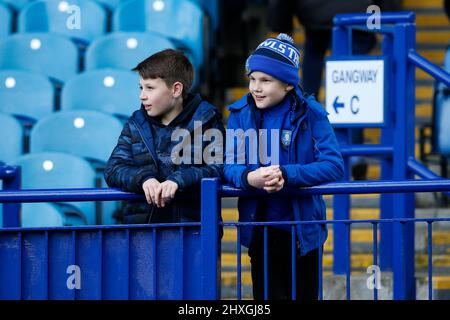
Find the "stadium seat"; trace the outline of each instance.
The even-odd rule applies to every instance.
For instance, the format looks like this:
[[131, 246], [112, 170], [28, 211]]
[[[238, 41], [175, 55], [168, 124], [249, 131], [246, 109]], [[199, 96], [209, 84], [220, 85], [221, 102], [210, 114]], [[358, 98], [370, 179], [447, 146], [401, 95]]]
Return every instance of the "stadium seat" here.
[[[71, 188], [95, 188], [95, 179], [96, 173], [88, 162], [82, 158], [69, 154], [49, 152], [31, 153], [20, 157], [12, 164], [21, 166], [22, 172], [22, 189], [48, 189]], [[70, 202], [65, 205], [71, 209], [63, 211], [70, 213], [77, 209], [84, 214], [89, 224], [95, 224], [96, 220], [95, 206], [95, 202]]]
[[[434, 135], [435, 139], [434, 143], [437, 152], [446, 157], [450, 157], [450, 89], [446, 87], [443, 83], [438, 83], [437, 88], [435, 93], [434, 108], [433, 116], [434, 124]], [[443, 67], [446, 71], [450, 72], [450, 47], [448, 47], [444, 59]]]
[[10, 9], [0, 2], [0, 39], [7, 37], [10, 34], [12, 25], [12, 15]]
[[112, 116], [101, 112], [88, 110], [73, 110], [58, 112], [50, 115], [36, 123], [31, 132], [30, 137], [30, 149], [31, 153], [40, 152], [63, 152], [103, 163], [107, 161], [114, 147], [121, 132], [123, 126], [119, 120]]
[[221, 0], [192, 0], [195, 2], [199, 4], [208, 15], [210, 17], [211, 25], [211, 26], [213, 30], [217, 30], [217, 29], [219, 25], [219, 1]]
[[65, 225], [65, 215], [63, 211], [55, 204], [47, 203], [26, 203], [22, 204], [21, 213], [21, 227], [27, 228], [40, 227], [60, 227]]
[[41, 73], [47, 76], [56, 82], [64, 82], [73, 76], [77, 74], [79, 64], [77, 47], [74, 43], [65, 37], [57, 35], [41, 33], [33, 34], [16, 34], [0, 41], [0, 69], [14, 69], [31, 71]]
[[125, 33], [120, 32], [110, 34], [100, 38], [93, 42], [88, 48], [86, 54], [86, 70], [109, 68], [113, 68], [130, 70], [143, 60], [152, 54], [164, 49], [176, 47], [172, 42], [161, 36], [140, 32]]
[[0, 140], [0, 161], [6, 164], [10, 164], [22, 154], [23, 146], [23, 132], [21, 124], [12, 116], [0, 113], [0, 126], [3, 136]]
[[67, 36], [80, 44], [85, 45], [106, 32], [107, 22], [107, 15], [102, 6], [89, 0], [70, 0], [69, 2], [58, 0], [46, 0], [44, 1], [35, 1], [28, 5], [20, 12], [18, 22], [18, 28], [19, 32], [48, 32]]
[[52, 84], [46, 76], [40, 74], [17, 70], [0, 70], [0, 112], [14, 115], [20, 117], [31, 119], [33, 122], [52, 113], [54, 109], [54, 89]]
[[140, 32], [148, 31], [163, 35], [180, 44], [193, 55], [193, 64], [196, 70], [199, 70], [204, 61], [204, 13], [199, 5], [189, 0], [133, 0], [122, 3], [115, 11], [113, 17], [113, 30], [118, 31], [142, 31]]
[[112, 11], [122, 3], [130, 0], [93, 0], [96, 2], [102, 5], [109, 10]]
[[24, 7], [30, 3], [36, 1], [34, 0], [0, 0], [0, 3], [3, 3], [9, 6], [17, 12], [24, 8]]
[[63, 89], [61, 99], [61, 110], [68, 110], [74, 109], [79, 110], [95, 110], [123, 117], [129, 117], [133, 111], [140, 107], [139, 93], [139, 89], [138, 85], [139, 77], [136, 73], [130, 71], [113, 69], [102, 69], [98, 70], [93, 70], [82, 73], [68, 81]]

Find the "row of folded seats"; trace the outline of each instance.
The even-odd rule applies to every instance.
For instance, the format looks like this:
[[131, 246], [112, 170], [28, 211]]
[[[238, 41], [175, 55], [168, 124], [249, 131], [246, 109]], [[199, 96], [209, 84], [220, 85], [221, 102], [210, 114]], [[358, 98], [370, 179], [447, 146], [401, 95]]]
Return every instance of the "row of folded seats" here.
[[[125, 119], [140, 105], [139, 98], [138, 76], [130, 70], [149, 55], [167, 48], [180, 49], [186, 52], [198, 75], [206, 62], [212, 41], [205, 41], [209, 31], [217, 27], [217, 1], [185, 0], [97, 0], [44, 0], [0, 0], [0, 126], [3, 136], [0, 142], [0, 164], [22, 166], [22, 189], [63, 188], [91, 188], [106, 187], [103, 175], [103, 168], [120, 134]], [[21, 204], [21, 226], [26, 227], [38, 227], [97, 224], [113, 224], [117, 222], [114, 215], [120, 204], [113, 201], [102, 202], [34, 203]], [[198, 86], [201, 80], [197, 75], [194, 86]]]
[[[13, 18], [8, 18], [8, 9], [0, 3], [0, 16], [6, 17], [0, 21], [0, 43], [2, 51], [0, 68], [19, 67], [35, 70], [41, 68], [28, 61], [37, 59], [44, 63], [53, 63], [55, 69], [60, 69], [62, 63], [67, 65], [59, 72], [46, 74], [57, 82], [63, 82], [75, 73], [85, 70], [107, 66], [131, 69], [138, 62], [153, 53], [165, 48], [174, 48], [183, 50], [192, 62], [197, 74], [194, 85], [198, 87], [200, 80], [206, 78], [204, 66], [208, 64], [213, 41], [206, 41], [207, 37], [214, 39], [214, 31], [210, 28], [205, 27], [205, 14], [200, 6], [190, 0], [133, 0], [124, 2], [115, 9], [112, 19], [112, 31], [107, 33], [107, 15], [100, 5], [90, 0], [71, 0], [70, 2], [58, 0], [47, 0], [43, 1], [33, 1], [21, 10], [17, 18], [17, 33], [11, 34]], [[77, 5], [79, 10], [72, 10], [72, 5]], [[19, 50], [21, 55], [12, 55]]]
[[[116, 142], [122, 128], [122, 122], [113, 116], [98, 111], [84, 110], [74, 110], [54, 113], [38, 121], [30, 131], [30, 153], [23, 153], [23, 126], [14, 116], [0, 113], [0, 126], [5, 137], [0, 144], [0, 161], [7, 165], [21, 166], [21, 189], [101, 188], [107, 186], [103, 177], [104, 166]], [[23, 227], [53, 226], [97, 224], [114, 224], [116, 220], [114, 215], [121, 203], [114, 202], [75, 202], [52, 204], [22, 204], [21, 222]]]

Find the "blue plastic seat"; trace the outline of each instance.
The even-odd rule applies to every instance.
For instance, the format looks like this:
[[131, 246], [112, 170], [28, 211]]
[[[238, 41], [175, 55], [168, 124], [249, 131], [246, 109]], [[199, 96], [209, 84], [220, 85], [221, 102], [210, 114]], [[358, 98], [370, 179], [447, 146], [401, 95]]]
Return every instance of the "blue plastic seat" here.
[[54, 109], [54, 89], [52, 84], [46, 76], [40, 74], [17, 70], [0, 70], [0, 112], [15, 115], [21, 117], [30, 118], [33, 122], [52, 113]]
[[81, 44], [85, 45], [106, 32], [107, 22], [107, 17], [106, 12], [101, 5], [89, 0], [72, 0], [68, 1], [54, 0], [47, 0], [43, 1], [34, 1], [24, 8], [20, 13], [18, 21], [18, 28], [19, 32], [48, 32], [67, 36]]
[[96, 2], [102, 5], [109, 10], [112, 11], [122, 3], [130, 0], [93, 0]]
[[133, 0], [122, 3], [115, 11], [113, 18], [113, 30], [118, 31], [146, 31], [154, 32], [167, 37], [179, 43], [193, 55], [193, 64], [196, 70], [199, 70], [204, 61], [204, 13], [200, 6], [192, 1], [188, 0]]
[[167, 48], [176, 49], [175, 45], [169, 40], [161, 36], [140, 32], [131, 32], [129, 33], [120, 32], [107, 35], [96, 40], [88, 48], [86, 54], [86, 70], [109, 68], [123, 69], [130, 70], [135, 67], [138, 63], [145, 59], [152, 54]]
[[129, 117], [133, 111], [140, 107], [139, 93], [139, 76], [134, 72], [124, 70], [112, 69], [95, 70], [87, 71], [71, 79], [63, 88], [61, 99], [61, 110], [95, 110], [123, 117]]
[[213, 30], [217, 30], [219, 25], [219, 0], [192, 0], [195, 2], [199, 4], [208, 15], [210, 17], [211, 25], [211, 26]]
[[38, 33], [33, 34], [16, 34], [0, 41], [0, 69], [11, 69], [31, 71], [41, 73], [52, 79], [54, 82], [64, 82], [73, 76], [77, 74], [79, 66], [78, 53], [76, 45], [66, 37], [52, 34]]
[[[12, 164], [21, 166], [22, 172], [22, 189], [48, 189], [71, 188], [94, 188], [96, 173], [89, 163], [85, 159], [69, 154], [49, 152], [31, 153], [20, 157]], [[95, 214], [95, 202], [71, 202], [66, 203], [67, 207], [72, 209], [64, 211], [72, 212], [76, 209], [83, 213], [86, 219], [89, 224], [95, 224], [96, 219]]]
[[16, 11], [19, 11], [29, 4], [35, 1], [36, 0], [0, 0], [0, 3], [3, 3], [9, 6]]
[[23, 146], [23, 132], [21, 124], [12, 116], [0, 113], [0, 126], [2, 133], [2, 139], [0, 139], [0, 162], [7, 164], [11, 163], [18, 157], [22, 154]]
[[104, 163], [108, 160], [120, 134], [123, 126], [119, 120], [112, 116], [101, 112], [89, 110], [73, 110], [58, 112], [50, 115], [36, 123], [31, 132], [30, 137], [30, 150], [32, 153], [37, 152], [64, 152], [88, 159]]
[[[433, 118], [434, 124], [434, 136], [435, 140], [434, 143], [436, 151], [446, 157], [450, 157], [450, 89], [446, 87], [443, 83], [438, 83], [435, 94]], [[450, 47], [448, 47], [445, 55], [444, 60], [443, 68], [448, 72], [450, 72]]]
[[60, 209], [57, 205], [49, 203], [26, 203], [22, 204], [21, 213], [21, 227], [29, 228], [38, 227], [60, 227], [65, 225], [65, 214]]
[[11, 32], [12, 20], [12, 15], [10, 9], [4, 5], [5, 4], [0, 3], [0, 39], [7, 37], [10, 33]]

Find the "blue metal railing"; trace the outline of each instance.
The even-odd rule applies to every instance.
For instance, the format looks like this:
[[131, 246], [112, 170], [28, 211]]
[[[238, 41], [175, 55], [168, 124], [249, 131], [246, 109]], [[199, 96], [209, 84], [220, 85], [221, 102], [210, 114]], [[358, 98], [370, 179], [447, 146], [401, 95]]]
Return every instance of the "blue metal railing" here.
[[[408, 218], [353, 220], [243, 222], [220, 222], [220, 199], [224, 197], [264, 196], [264, 192], [251, 192], [220, 185], [219, 179], [204, 179], [202, 183], [201, 212], [201, 222], [172, 224], [73, 227], [55, 228], [5, 228], [0, 230], [0, 240], [15, 244], [23, 259], [16, 260], [8, 260], [0, 266], [0, 296], [16, 299], [33, 297], [44, 298], [61, 298], [65, 299], [80, 298], [98, 299], [103, 298], [187, 298], [216, 299], [220, 298], [220, 246], [218, 240], [220, 226], [237, 228], [237, 244], [241, 239], [240, 228], [249, 225], [264, 227], [264, 249], [266, 253], [264, 275], [266, 280], [264, 288], [266, 298], [268, 293], [267, 228], [271, 226], [291, 225], [291, 239], [296, 237], [295, 225], [317, 224], [322, 225], [344, 225], [346, 232], [345, 250], [349, 259], [351, 251], [350, 240], [351, 224], [369, 223], [373, 225], [373, 262], [375, 266], [378, 261], [378, 226], [383, 224], [398, 225], [404, 234], [407, 224], [428, 223], [428, 257], [429, 299], [432, 299], [432, 224], [436, 222], [449, 222], [450, 218], [434, 218], [418, 219]], [[66, 261], [76, 262], [77, 254], [82, 252], [96, 262], [90, 264], [85, 259], [84, 265], [91, 273], [95, 271], [100, 279], [112, 280], [110, 266], [125, 259], [129, 266], [136, 263], [135, 258], [146, 261], [150, 264], [133, 270], [146, 279], [144, 285], [130, 275], [130, 268], [123, 266], [115, 271], [123, 274], [130, 279], [116, 286], [101, 282], [102, 292], [94, 291], [100, 280], [88, 280], [85, 292], [67, 294], [67, 289], [60, 284], [54, 285], [50, 276], [41, 277], [36, 274], [45, 270], [60, 268], [65, 265], [50, 259], [52, 248], [61, 241], [71, 243], [71, 248], [65, 257]], [[283, 189], [281, 193], [296, 195], [305, 195], [391, 193], [450, 191], [450, 178], [439, 180], [387, 181], [330, 183], [318, 186], [295, 189]], [[0, 192], [0, 202], [12, 203], [23, 202], [49, 202], [91, 200], [143, 200], [144, 196], [111, 189], [70, 189], [68, 190], [17, 190]], [[166, 248], [176, 243], [177, 249], [175, 253], [160, 249], [178, 269], [156, 268], [157, 262], [161, 255], [156, 254], [160, 244], [156, 235], [165, 229], [170, 230], [172, 240], [166, 243]], [[157, 294], [168, 289], [160, 282], [157, 270], [173, 273], [168, 282], [182, 284], [171, 288], [171, 294]], [[35, 245], [34, 259], [42, 257], [42, 269], [30, 266], [23, 244], [25, 239], [28, 244], [28, 250]], [[241, 256], [241, 248], [237, 245], [237, 299], [242, 299]], [[323, 248], [319, 245], [319, 298], [323, 300], [323, 269], [322, 262]], [[346, 298], [351, 299], [350, 289], [351, 267], [349, 260], [346, 267]], [[138, 249], [145, 251], [149, 244], [154, 254], [140, 256], [136, 253]], [[21, 281], [21, 279], [40, 278], [35, 287]], [[105, 243], [105, 235], [109, 232], [118, 233], [110, 238], [116, 240]], [[296, 283], [295, 264], [295, 258], [292, 263], [292, 283]], [[142, 230], [141, 238], [131, 236], [135, 230]], [[117, 249], [116, 242], [122, 242], [126, 239], [123, 249]], [[119, 250], [120, 256], [113, 256], [108, 250]], [[197, 261], [194, 265], [183, 265], [183, 261]], [[193, 280], [202, 284], [200, 289], [192, 285]], [[85, 239], [89, 237], [90, 241], [77, 243], [77, 238]], [[297, 296], [296, 288], [292, 285], [292, 298]], [[133, 258], [130, 253], [130, 242], [134, 244]], [[10, 219], [14, 211], [8, 211], [5, 218]], [[378, 292], [374, 287], [374, 299], [378, 299]], [[130, 291], [130, 283], [139, 288]], [[189, 275], [187, 269], [199, 271]], [[67, 233], [61, 239], [54, 235]], [[190, 255], [200, 257], [196, 259], [185, 258]], [[296, 254], [292, 241], [291, 254]], [[43, 238], [34, 239], [39, 232]], [[394, 282], [403, 275], [394, 276]], [[15, 255], [10, 252], [5, 256], [10, 257]], [[397, 299], [404, 299], [409, 297], [393, 297]], [[194, 228], [193, 233], [185, 231]], [[193, 234], [197, 235], [197, 239], [192, 239]], [[32, 274], [25, 273], [27, 268]], [[405, 249], [405, 243], [399, 244]], [[125, 295], [124, 286], [128, 288]], [[98, 258], [99, 251], [102, 258]]]
[[[343, 225], [345, 229], [345, 248], [347, 261], [345, 270], [346, 280], [346, 298], [350, 300], [350, 280], [351, 266], [350, 255], [351, 251], [350, 234], [352, 224], [373, 224], [373, 264], [378, 265], [378, 240], [377, 231], [379, 225], [394, 225], [399, 226], [401, 243], [399, 244], [401, 257], [403, 257], [408, 244], [404, 242], [407, 225], [421, 223], [428, 223], [428, 284], [429, 290], [428, 297], [432, 300], [432, 222], [450, 222], [450, 218], [391, 218], [393, 219], [339, 220], [307, 221], [282, 221], [260, 222], [225, 222], [221, 224], [225, 227], [237, 228], [237, 289], [236, 296], [238, 300], [242, 298], [241, 262], [240, 235], [240, 228], [246, 226], [259, 226], [264, 228], [264, 251], [267, 258], [267, 226], [291, 225], [291, 237], [295, 240], [295, 225], [317, 224], [324, 225]], [[294, 189], [283, 189], [280, 193], [295, 195], [321, 195], [354, 194], [397, 193], [431, 192], [440, 191], [450, 191], [450, 179], [441, 179], [439, 180], [378, 181], [330, 183], [317, 186]], [[220, 197], [246, 197], [263, 196], [267, 193], [260, 191], [245, 191], [225, 185], [221, 186], [217, 179], [205, 179], [202, 183], [202, 198], [212, 199], [202, 204], [202, 216], [208, 215], [213, 216], [209, 212], [215, 212], [220, 204]], [[322, 274], [323, 270], [322, 261], [323, 248], [319, 244], [319, 298], [323, 300], [323, 281]], [[267, 278], [267, 259], [265, 259], [264, 275], [266, 280], [264, 286], [266, 298], [268, 293]], [[394, 282], [405, 277], [404, 266], [402, 266], [399, 273], [394, 275]], [[292, 276], [292, 297], [296, 297], [295, 276]], [[394, 296], [394, 299], [411, 299], [404, 294], [403, 296]], [[374, 300], [378, 299], [378, 291], [374, 285]], [[294, 258], [295, 250], [292, 246], [291, 254]], [[294, 273], [295, 264], [292, 264], [292, 273]], [[210, 211], [209, 206], [213, 207]], [[407, 285], [416, 285], [412, 283]]]
[[[335, 16], [334, 21], [331, 59], [336, 60], [352, 60], [352, 31], [356, 29], [380, 34], [382, 38], [382, 54], [379, 58], [386, 61], [388, 67], [385, 77], [388, 87], [386, 97], [385, 121], [381, 127], [381, 140], [379, 145], [350, 145], [352, 134], [352, 128], [339, 127], [335, 131], [342, 148], [346, 170], [344, 180], [350, 180], [350, 156], [367, 156], [381, 158], [381, 180], [410, 180], [416, 174], [425, 179], [439, 179], [441, 178], [419, 163], [414, 158], [415, 128], [415, 67], [420, 68], [449, 87], [450, 83], [450, 74], [429, 61], [416, 52], [416, 37], [415, 14], [411, 12], [397, 12], [393, 13], [383, 13], [378, 17], [380, 24], [376, 29], [367, 29], [367, 22], [373, 18], [372, 14], [343, 14]], [[398, 238], [402, 232], [400, 226], [380, 225], [380, 264], [383, 271], [393, 270], [394, 274], [400, 274], [402, 267], [399, 254], [401, 249], [398, 244], [404, 241], [411, 243], [414, 236], [414, 229], [408, 227], [404, 236], [408, 241]], [[394, 198], [389, 195], [383, 194], [380, 199], [381, 218], [414, 218], [414, 200], [410, 194], [400, 194]], [[414, 260], [413, 246], [409, 245], [403, 258], [407, 261], [406, 276], [395, 282], [394, 295], [398, 297], [415, 296], [415, 288], [409, 284], [413, 282]], [[349, 260], [344, 245], [347, 241], [339, 242], [334, 240], [334, 260], [333, 271], [338, 274], [344, 274]], [[335, 219], [348, 219], [350, 211], [350, 198], [346, 195], [334, 196]], [[335, 234], [340, 239], [345, 239], [346, 235], [345, 227], [336, 225]], [[445, 191], [444, 196], [450, 196]]]

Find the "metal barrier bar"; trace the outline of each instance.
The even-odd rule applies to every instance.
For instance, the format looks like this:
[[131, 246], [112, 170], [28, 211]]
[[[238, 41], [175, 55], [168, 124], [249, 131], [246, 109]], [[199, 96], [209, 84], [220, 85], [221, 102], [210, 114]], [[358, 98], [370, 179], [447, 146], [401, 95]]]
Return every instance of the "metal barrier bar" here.
[[219, 223], [220, 206], [219, 189], [219, 179], [203, 179], [201, 186], [201, 242], [203, 265], [203, 276], [202, 281], [203, 299], [217, 299], [220, 297], [219, 288], [220, 275], [218, 271], [219, 257], [220, 252], [219, 247], [219, 235], [218, 231]]
[[450, 73], [437, 66], [431, 62], [414, 51], [410, 51], [408, 54], [408, 60], [413, 64], [432, 76], [438, 80], [439, 80], [448, 86], [450, 86]]
[[268, 300], [268, 288], [269, 284], [268, 275], [268, 259], [267, 255], [268, 251], [268, 240], [267, 238], [268, 234], [267, 230], [267, 226], [264, 226], [264, 248], [263, 252], [264, 258], [264, 299], [267, 300]]
[[179, 235], [180, 239], [179, 242], [180, 250], [180, 261], [178, 273], [179, 275], [178, 281], [179, 285], [179, 290], [180, 294], [179, 299], [184, 299], [184, 272], [184, 228], [180, 226], [180, 231]]
[[292, 300], [296, 300], [297, 298], [297, 292], [296, 267], [296, 256], [297, 258], [296, 249], [296, 241], [295, 226], [291, 226], [291, 292]]
[[[416, 160], [412, 158], [411, 157], [408, 161], [408, 169], [414, 173], [422, 178], [429, 179], [443, 179], [442, 177], [436, 174], [432, 171], [420, 163]], [[450, 196], [450, 192], [442, 192], [442, 194], [448, 197]]]
[[241, 291], [242, 293], [241, 284], [241, 253], [241, 230], [239, 226], [237, 226], [237, 273], [237, 300], [241, 300]]
[[[311, 187], [302, 187], [295, 189], [285, 188], [278, 192], [281, 194], [296, 196], [303, 195], [310, 195], [357, 194], [397, 193], [433, 192], [438, 191], [450, 191], [450, 179], [445, 179], [437, 180], [429, 179], [415, 180], [411, 179], [400, 181], [368, 181], [348, 182], [328, 183]], [[247, 191], [225, 185], [220, 188], [220, 196], [225, 197], [238, 197], [261, 196], [266, 194], [264, 190]], [[0, 202], [2, 198], [0, 195]]]
[[249, 226], [273, 226], [294, 225], [329, 224], [342, 224], [349, 223], [347, 224], [372, 223], [380, 223], [378, 224], [387, 223], [411, 223], [432, 221], [435, 222], [450, 222], [450, 218], [395, 218], [391, 219], [372, 219], [350, 220], [331, 220], [309, 221], [277, 221], [255, 222], [225, 222], [221, 224], [225, 227], [234, 226], [234, 227], [238, 226], [242, 227]]
[[319, 247], [318, 245], [319, 251], [319, 258], [318, 256], [319, 264], [319, 272], [318, 270], [319, 276], [319, 286], [318, 284], [319, 290], [319, 300], [323, 300], [323, 250], [322, 241], [319, 236]]
[[346, 298], [347, 300], [351, 300], [351, 227], [351, 223], [345, 223], [346, 241], [345, 239], [346, 244], [345, 249], [346, 247], [346, 259], [347, 257], [346, 266]]
[[350, 145], [352, 146], [341, 145], [340, 148], [341, 153], [344, 157], [357, 156], [373, 156], [388, 157], [392, 157], [394, 151], [393, 147], [389, 146], [379, 145]]
[[432, 254], [433, 250], [432, 237], [432, 222], [428, 220], [427, 224], [428, 228], [428, 235], [427, 233], [428, 239], [428, 296], [429, 300], [433, 300], [433, 275]]
[[[279, 194], [296, 196], [301, 195], [322, 195], [345, 194], [366, 194], [389, 193], [406, 193], [450, 191], [450, 179], [443, 179], [437, 180], [429, 179], [415, 180], [411, 179], [400, 181], [389, 180], [383, 181], [367, 181], [326, 183], [321, 185], [310, 187], [300, 187], [295, 189], [289, 188], [282, 189]], [[90, 201], [137, 200], [145, 200], [144, 195], [125, 192], [114, 189], [105, 189], [82, 188], [78, 189], [36, 189], [13, 191], [0, 191], [0, 202], [22, 203], [37, 202], [61, 202]], [[260, 196], [267, 195], [264, 190], [247, 191], [226, 185], [219, 187], [219, 195], [222, 197], [239, 197]]]
[[152, 260], [153, 266], [153, 291], [155, 299], [156, 299], [157, 295], [158, 281], [157, 275], [158, 270], [157, 265], [157, 228], [153, 228], [152, 237], [152, 248], [153, 256]]
[[[334, 25], [339, 26], [347, 26], [366, 25], [368, 20], [371, 16], [371, 14], [339, 14], [333, 19]], [[381, 24], [404, 23], [414, 23], [415, 19], [415, 14], [412, 12], [391, 12], [380, 15], [380, 20]]]
[[[378, 266], [378, 258], [377, 253], [378, 255], [377, 248], [378, 244], [377, 235], [377, 223], [373, 223], [373, 262], [374, 266]], [[377, 272], [375, 279], [376, 283], [374, 286], [374, 299], [375, 301], [378, 300], [378, 286], [377, 288], [378, 282], [378, 278], [379, 276]]]
[[[21, 188], [21, 168], [17, 166], [0, 166], [0, 179], [3, 180], [3, 190], [17, 190]], [[3, 216], [3, 225], [5, 228], [16, 227], [20, 227], [20, 216], [19, 214], [21, 205], [14, 203], [5, 203], [3, 206], [3, 212], [1, 213]]]

